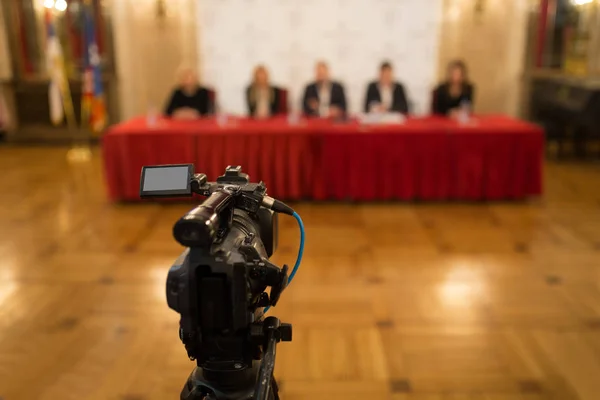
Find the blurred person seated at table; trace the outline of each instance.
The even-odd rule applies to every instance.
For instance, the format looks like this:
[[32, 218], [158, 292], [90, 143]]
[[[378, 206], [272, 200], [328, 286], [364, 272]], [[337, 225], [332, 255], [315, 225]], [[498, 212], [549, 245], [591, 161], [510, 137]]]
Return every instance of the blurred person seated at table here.
[[248, 87], [246, 91], [246, 98], [249, 116], [259, 119], [263, 119], [277, 114], [279, 105], [279, 92], [277, 88], [270, 85], [268, 71], [263, 65], [260, 65], [255, 68], [252, 82]]
[[458, 116], [461, 106], [466, 104], [470, 108], [472, 108], [474, 96], [474, 86], [469, 82], [468, 78], [467, 67], [463, 61], [457, 60], [450, 63], [447, 70], [447, 77], [446, 82], [440, 84], [434, 91], [433, 106], [433, 110], [434, 114], [445, 115], [455, 119]]
[[211, 114], [213, 108], [210, 97], [209, 90], [199, 85], [197, 75], [191, 67], [184, 66], [179, 69], [178, 74], [179, 85], [176, 87], [171, 96], [165, 111], [165, 114], [169, 117], [180, 120], [193, 120]]
[[347, 110], [347, 106], [344, 88], [340, 83], [330, 80], [329, 71], [327, 64], [321, 61], [316, 64], [315, 72], [316, 74], [316, 81], [306, 86], [303, 99], [303, 111], [308, 116], [339, 119], [344, 117]]
[[365, 100], [364, 109], [365, 113], [371, 112], [396, 113], [408, 114], [408, 104], [403, 85], [396, 81], [394, 81], [392, 65], [388, 61], [381, 63], [379, 80], [371, 82], [368, 86]]

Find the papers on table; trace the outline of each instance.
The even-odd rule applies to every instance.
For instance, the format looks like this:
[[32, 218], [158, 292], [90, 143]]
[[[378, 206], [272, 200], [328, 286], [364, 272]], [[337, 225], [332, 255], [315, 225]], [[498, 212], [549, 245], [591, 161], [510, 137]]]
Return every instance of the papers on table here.
[[369, 113], [367, 114], [363, 114], [359, 116], [359, 119], [362, 124], [369, 125], [392, 124], [403, 124], [407, 118], [403, 114], [399, 113]]

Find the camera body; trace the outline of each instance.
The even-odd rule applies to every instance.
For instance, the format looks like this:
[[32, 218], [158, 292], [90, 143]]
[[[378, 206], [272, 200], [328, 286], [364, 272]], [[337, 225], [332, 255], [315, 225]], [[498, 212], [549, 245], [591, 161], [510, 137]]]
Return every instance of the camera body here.
[[[277, 218], [274, 212], [262, 206], [264, 202], [268, 204], [266, 193], [266, 187], [263, 182], [255, 183], [250, 183], [248, 175], [241, 172], [241, 167], [228, 167], [225, 174], [217, 179], [216, 183], [212, 184], [206, 183], [206, 175], [200, 174], [195, 176], [191, 185], [191, 191], [208, 197], [202, 204], [184, 216], [174, 225], [173, 232], [175, 239], [184, 246], [198, 248], [208, 248], [221, 242], [231, 229], [236, 213], [239, 222], [254, 234], [260, 234], [260, 239], [267, 253], [265, 257], [270, 257], [277, 248]], [[245, 221], [241, 222], [242, 215], [245, 215]], [[250, 229], [251, 224], [259, 229]]]
[[278, 214], [271, 209], [275, 200], [267, 196], [265, 183], [251, 183], [248, 176], [242, 172], [240, 167], [227, 167], [225, 174], [212, 183], [208, 182], [205, 174], [194, 174], [192, 165], [143, 167], [140, 195], [144, 198], [202, 195], [208, 197], [205, 201], [178, 220], [173, 227], [173, 235], [178, 242], [187, 248], [178, 258], [168, 272], [166, 288], [167, 305], [181, 315], [179, 334], [190, 359], [196, 360], [198, 368], [192, 373], [181, 398], [193, 398], [202, 393], [225, 393], [228, 389], [244, 387], [251, 392], [258, 377], [258, 363], [267, 347], [267, 340], [291, 341], [291, 325], [276, 322], [276, 326], [263, 320], [264, 308], [275, 305], [288, 282], [288, 268], [285, 264], [282, 268], [270, 263], [269, 258], [277, 248]]

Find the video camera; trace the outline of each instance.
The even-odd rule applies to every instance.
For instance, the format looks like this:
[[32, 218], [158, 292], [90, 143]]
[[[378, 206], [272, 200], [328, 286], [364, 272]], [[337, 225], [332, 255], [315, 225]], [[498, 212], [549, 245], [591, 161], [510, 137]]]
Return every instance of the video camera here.
[[[140, 198], [178, 197], [199, 195], [208, 197], [205, 201], [178, 220], [173, 227], [173, 235], [178, 242], [187, 248], [176, 261], [168, 273], [166, 289], [168, 306], [181, 315], [179, 336], [187, 351], [189, 358], [198, 362], [181, 393], [181, 399], [278, 399], [278, 389], [273, 374], [275, 364], [276, 344], [280, 341], [292, 341], [292, 326], [281, 322], [275, 317], [263, 318], [268, 308], [277, 304], [281, 294], [293, 277], [301, 261], [304, 239], [304, 230], [301, 219], [289, 206], [268, 196], [265, 183], [251, 183], [247, 174], [243, 174], [240, 167], [227, 167], [225, 174], [213, 182], [208, 182], [205, 174], [195, 174], [193, 164], [142, 167]], [[298, 220], [301, 230], [301, 243], [297, 261], [291, 273], [286, 264], [281, 268], [268, 261], [277, 248], [278, 224], [278, 212], [292, 215]], [[265, 291], [270, 286], [270, 295]]]

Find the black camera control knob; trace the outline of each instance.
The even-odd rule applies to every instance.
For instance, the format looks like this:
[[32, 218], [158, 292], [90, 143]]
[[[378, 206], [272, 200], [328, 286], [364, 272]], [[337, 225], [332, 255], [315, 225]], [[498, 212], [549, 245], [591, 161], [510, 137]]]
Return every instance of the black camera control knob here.
[[254, 233], [249, 233], [244, 239], [244, 245], [251, 245], [255, 238], [255, 237]]
[[280, 340], [284, 342], [288, 342], [292, 341], [292, 325], [287, 323], [281, 323], [281, 324], [278, 329], [280, 338]]

